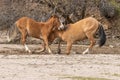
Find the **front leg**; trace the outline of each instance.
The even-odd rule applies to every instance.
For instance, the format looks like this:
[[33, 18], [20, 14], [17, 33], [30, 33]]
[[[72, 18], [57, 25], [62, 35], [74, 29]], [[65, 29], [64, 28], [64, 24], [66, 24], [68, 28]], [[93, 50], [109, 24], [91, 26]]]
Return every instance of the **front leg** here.
[[66, 54], [69, 55], [70, 53], [70, 51], [72, 47], [72, 43], [71, 42], [67, 42]]
[[60, 49], [61, 42], [61, 38], [58, 42], [58, 49], [57, 50], [58, 54], [61, 54], [61, 47]]
[[47, 36], [43, 36], [44, 44], [45, 42], [45, 47], [48, 51], [51, 55], [52, 53], [52, 52], [50, 48], [48, 43], [48, 39]]
[[42, 45], [42, 49], [38, 52], [44, 52], [46, 50], [45, 46], [45, 42], [43, 41]]
[[21, 41], [24, 46], [26, 51], [30, 53], [31, 53], [31, 51], [28, 47], [25, 42], [26, 42], [27, 34], [28, 33], [24, 30], [23, 29], [21, 37]]

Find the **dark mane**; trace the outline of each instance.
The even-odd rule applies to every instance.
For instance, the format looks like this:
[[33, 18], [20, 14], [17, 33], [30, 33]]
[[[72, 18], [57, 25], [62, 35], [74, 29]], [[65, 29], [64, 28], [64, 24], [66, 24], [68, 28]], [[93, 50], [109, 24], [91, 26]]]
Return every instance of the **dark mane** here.
[[63, 30], [65, 31], [69, 28], [70, 24], [69, 24], [65, 25], [65, 26]]

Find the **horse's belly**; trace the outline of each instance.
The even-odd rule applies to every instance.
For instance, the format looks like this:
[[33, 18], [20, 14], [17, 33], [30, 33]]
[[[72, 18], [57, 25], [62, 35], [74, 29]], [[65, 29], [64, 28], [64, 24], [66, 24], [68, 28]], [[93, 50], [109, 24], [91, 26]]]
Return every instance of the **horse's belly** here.
[[86, 35], [84, 34], [79, 34], [77, 35], [73, 35], [73, 37], [74, 41], [81, 40], [85, 39], [86, 37]]
[[34, 32], [30, 32], [29, 34], [28, 32], [29, 36], [36, 38], [41, 38], [40, 34]]
[[85, 34], [81, 32], [82, 33], [78, 32], [80, 33], [74, 33], [64, 34], [62, 38], [64, 41], [70, 41], [70, 40], [74, 42], [74, 41], [81, 40], [85, 39], [86, 37], [86, 35]]
[[34, 28], [32, 27], [28, 27], [27, 30], [29, 36], [36, 38], [40, 38], [40, 33], [39, 29]]

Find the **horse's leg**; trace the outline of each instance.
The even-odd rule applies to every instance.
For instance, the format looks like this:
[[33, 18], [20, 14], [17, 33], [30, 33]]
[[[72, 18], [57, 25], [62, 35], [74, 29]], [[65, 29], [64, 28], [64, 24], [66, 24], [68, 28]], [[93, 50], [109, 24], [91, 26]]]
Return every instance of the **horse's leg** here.
[[61, 52], [60, 43], [61, 45], [61, 40], [59, 40], [58, 45], [58, 50], [57, 51], [59, 55]]
[[89, 33], [90, 34], [86, 34], [86, 35], [90, 41], [90, 46], [81, 54], [84, 54], [89, 53], [90, 49], [91, 51], [93, 47], [94, 46], [96, 41], [94, 39], [93, 35]]
[[53, 53], [52, 52], [50, 48], [48, 43], [48, 39], [47, 36], [43, 36], [43, 41], [44, 39], [45, 46], [49, 53]]
[[41, 49], [35, 52], [41, 53], [39, 52], [44, 52], [46, 50], [44, 41], [42, 44], [42, 47], [40, 47]]
[[70, 53], [70, 51], [72, 47], [72, 42], [67, 42], [67, 46], [66, 50], [67, 48], [66, 54], [69, 55]]
[[39, 51], [41, 52], [45, 51], [46, 47], [45, 49], [45, 42], [43, 41], [42, 45], [42, 49]]
[[21, 41], [25, 48], [25, 50], [29, 52], [30, 53], [31, 53], [30, 49], [28, 47], [25, 42], [26, 42], [27, 35], [27, 31], [25, 30], [23, 30], [22, 33], [21, 37]]

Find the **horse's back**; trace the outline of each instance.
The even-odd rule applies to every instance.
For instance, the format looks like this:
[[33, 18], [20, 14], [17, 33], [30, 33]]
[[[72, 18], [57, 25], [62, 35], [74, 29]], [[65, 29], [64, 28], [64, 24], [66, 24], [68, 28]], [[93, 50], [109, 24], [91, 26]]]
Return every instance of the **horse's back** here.
[[30, 18], [26, 17], [23, 17], [19, 19], [15, 22], [19, 23], [18, 22], [20, 23], [25, 21], [25, 22]]
[[73, 24], [69, 24], [67, 30], [66, 28], [66, 32], [65, 30], [62, 36], [62, 39], [66, 41], [72, 40], [71, 41], [81, 40], [85, 38], [85, 35], [82, 29], [81, 30], [79, 25], [79, 27]]
[[98, 22], [95, 18], [90, 17], [80, 20], [77, 22], [73, 24], [69, 24], [68, 29], [64, 32], [63, 37], [64, 35], [64, 39], [70, 39], [74, 41], [77, 40], [82, 40], [86, 38], [86, 33], [90, 32], [91, 33], [95, 33], [98, 28]]
[[98, 27], [99, 22], [94, 18], [93, 17], [90, 17], [83, 19], [73, 24], [77, 29], [78, 30], [83, 30], [81, 31], [86, 32], [90, 30], [96, 30]]

